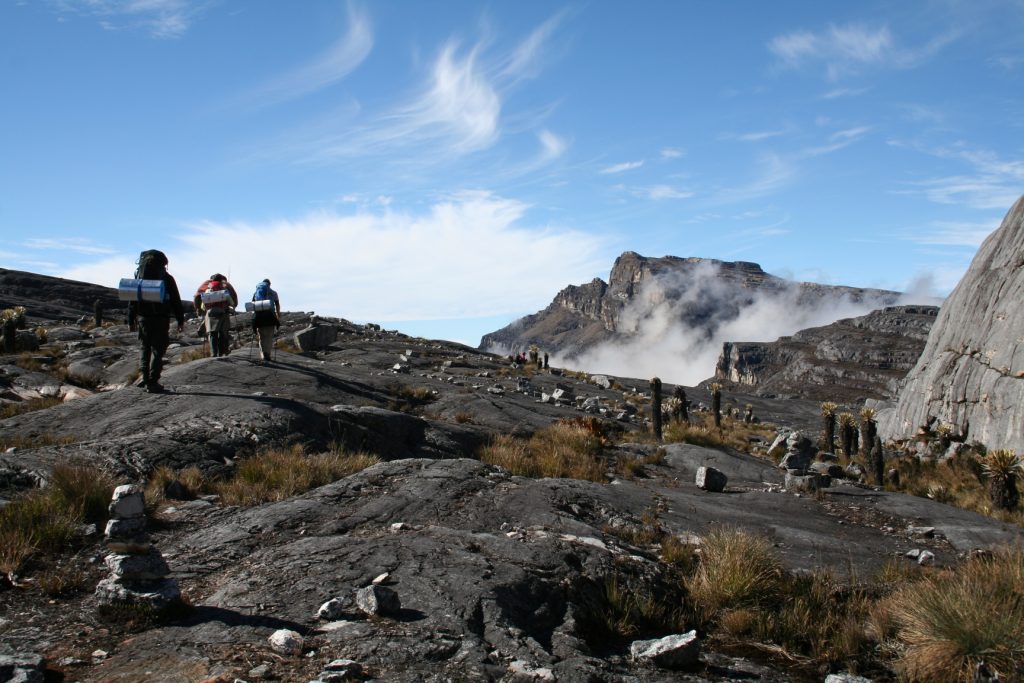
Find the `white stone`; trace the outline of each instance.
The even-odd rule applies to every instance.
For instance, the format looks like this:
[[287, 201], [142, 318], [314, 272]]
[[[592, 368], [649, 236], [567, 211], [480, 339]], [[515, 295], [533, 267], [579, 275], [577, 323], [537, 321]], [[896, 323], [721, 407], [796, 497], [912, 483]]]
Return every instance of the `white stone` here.
[[700, 643], [695, 630], [682, 634], [677, 634], [658, 639], [634, 641], [630, 646], [630, 654], [635, 659], [649, 661], [660, 667], [670, 669], [681, 669], [693, 667], [699, 663], [700, 651]]
[[335, 621], [339, 619], [344, 615], [343, 602], [338, 598], [334, 598], [322, 604], [318, 610], [317, 618], [328, 621]]
[[271, 647], [276, 653], [287, 655], [297, 655], [301, 654], [304, 642], [302, 636], [298, 633], [294, 631], [286, 629], [282, 629], [275, 631], [268, 639]]
[[533, 667], [523, 660], [515, 660], [509, 664], [509, 671], [519, 677], [529, 678], [533, 680], [553, 683], [556, 679], [552, 670], [548, 668], [537, 668]]

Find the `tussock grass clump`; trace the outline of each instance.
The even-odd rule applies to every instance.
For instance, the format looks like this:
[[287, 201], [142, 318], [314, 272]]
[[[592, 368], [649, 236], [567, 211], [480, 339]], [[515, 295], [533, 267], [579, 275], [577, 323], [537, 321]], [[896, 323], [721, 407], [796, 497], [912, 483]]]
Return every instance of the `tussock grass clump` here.
[[75, 512], [83, 521], [99, 525], [106, 522], [108, 515], [108, 508], [116, 483], [110, 475], [95, 467], [81, 462], [73, 462], [55, 466], [52, 471], [48, 490], [48, 494], [58, 506], [64, 507]]
[[973, 681], [975, 667], [982, 662], [1008, 680], [1020, 680], [1024, 673], [1024, 551], [1019, 547], [998, 553], [991, 559], [978, 558], [967, 562], [954, 572], [944, 572], [907, 585], [892, 596], [889, 607], [895, 627], [897, 641], [902, 645], [902, 654], [896, 668], [908, 681], [954, 683]]
[[760, 441], [772, 441], [775, 436], [775, 428], [766, 423], [747, 423], [742, 420], [726, 416], [721, 417], [721, 427], [715, 427], [712, 414], [692, 414], [691, 422], [670, 421], [665, 427], [663, 432], [664, 442], [669, 443], [678, 442], [719, 449], [730, 448], [750, 454], [754, 449], [754, 444]]
[[7, 436], [0, 435], [0, 450], [5, 450], [12, 447], [26, 450], [45, 447], [65, 445], [74, 443], [80, 439], [74, 436], [57, 436], [47, 433], [37, 435], [23, 436], [19, 435]]
[[691, 596], [708, 617], [713, 617], [717, 611], [728, 608], [752, 606], [772, 600], [779, 593], [782, 577], [782, 567], [767, 539], [742, 530], [722, 527], [714, 529], [702, 538], [700, 561], [694, 573], [686, 582]]
[[4, 419], [18, 415], [45, 409], [61, 404], [63, 400], [58, 397], [41, 397], [43, 398], [32, 399], [16, 402], [11, 402], [0, 405], [0, 419]]
[[178, 355], [177, 359], [177, 363], [182, 364], [194, 361], [200, 359], [210, 357], [211, 352], [208, 344], [200, 344]]
[[180, 489], [185, 499], [193, 499], [200, 494], [211, 491], [211, 483], [197, 466], [193, 466], [177, 471], [165, 465], [161, 465], [154, 469], [147, 482], [145, 490], [145, 498], [147, 507], [154, 507], [168, 498], [166, 493], [169, 486], [175, 483], [180, 484]]
[[601, 457], [602, 437], [582, 421], [558, 422], [537, 432], [529, 440], [504, 434], [498, 436], [480, 451], [480, 460], [486, 463], [503, 467], [514, 474], [530, 477], [572, 478], [600, 482], [605, 481], [605, 465]]
[[335, 451], [319, 454], [307, 455], [301, 444], [288, 449], [274, 449], [263, 451], [241, 462], [232, 479], [214, 484], [214, 490], [220, 495], [223, 502], [230, 505], [252, 506], [267, 502], [279, 501], [348, 476], [379, 462], [379, 458], [370, 454]]
[[[928, 498], [998, 519], [1002, 521], [1024, 526], [1024, 511], [1018, 504], [1011, 509], [1003, 508], [992, 499], [993, 487], [1000, 495], [996, 497], [1000, 503], [1012, 498], [1006, 479], [990, 475], [985, 466], [990, 456], [978, 458], [968, 452], [955, 457], [940, 461], [921, 459], [914, 456], [902, 457], [894, 461], [889, 461], [888, 466], [895, 466], [899, 473], [899, 489], [912, 495]], [[1018, 475], [1014, 475], [1013, 482], [1015, 492]]]
[[113, 480], [103, 472], [86, 464], [72, 463], [55, 467], [48, 488], [31, 491], [15, 499], [0, 509], [0, 572], [9, 577], [22, 572], [31, 557], [38, 553], [60, 553], [68, 549], [79, 536], [79, 527], [84, 522], [100, 524], [106, 521], [107, 509], [114, 487]]

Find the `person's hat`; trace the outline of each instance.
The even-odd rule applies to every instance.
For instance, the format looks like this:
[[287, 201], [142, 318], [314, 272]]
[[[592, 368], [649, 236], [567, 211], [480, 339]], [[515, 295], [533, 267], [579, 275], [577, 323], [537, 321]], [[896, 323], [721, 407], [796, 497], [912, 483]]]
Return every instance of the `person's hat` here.
[[271, 281], [269, 279], [265, 278], [262, 282], [264, 284], [269, 285], [267, 286], [271, 285]]
[[214, 273], [216, 274], [211, 275], [209, 279], [219, 281], [224, 280], [226, 279], [224, 275], [219, 273]]

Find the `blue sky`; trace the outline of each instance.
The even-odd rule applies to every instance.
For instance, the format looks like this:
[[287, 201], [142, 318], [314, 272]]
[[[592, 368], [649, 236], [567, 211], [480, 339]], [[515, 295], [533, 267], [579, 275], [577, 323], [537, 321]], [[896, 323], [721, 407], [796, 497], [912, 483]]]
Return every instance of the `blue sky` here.
[[414, 334], [478, 343], [479, 335], [546, 306], [560, 288], [606, 275], [620, 252], [757, 261], [769, 272], [801, 280], [949, 293], [981, 242], [1024, 189], [1024, 2], [558, 2], [162, 0], [0, 0], [0, 265], [114, 285], [144, 248], [162, 248], [186, 296], [213, 271], [223, 271], [245, 293], [270, 276], [286, 308], [376, 322]]

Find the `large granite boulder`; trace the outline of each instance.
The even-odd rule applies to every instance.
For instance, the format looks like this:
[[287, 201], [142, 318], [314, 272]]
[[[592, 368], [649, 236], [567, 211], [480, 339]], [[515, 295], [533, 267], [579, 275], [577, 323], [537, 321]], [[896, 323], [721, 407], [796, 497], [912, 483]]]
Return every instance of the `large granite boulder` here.
[[939, 422], [951, 424], [955, 430], [992, 448], [1009, 448], [1024, 452], [1024, 267], [1024, 200], [1022, 196], [1009, 211], [999, 228], [984, 241], [967, 272], [942, 307], [921, 357], [906, 379], [895, 408], [879, 413], [879, 430], [883, 438], [908, 438], [914, 436], [920, 426]]

